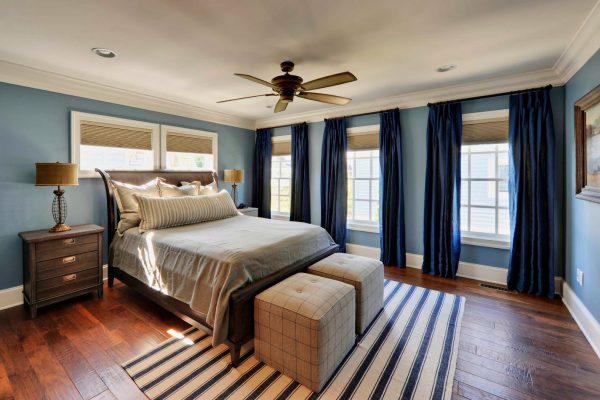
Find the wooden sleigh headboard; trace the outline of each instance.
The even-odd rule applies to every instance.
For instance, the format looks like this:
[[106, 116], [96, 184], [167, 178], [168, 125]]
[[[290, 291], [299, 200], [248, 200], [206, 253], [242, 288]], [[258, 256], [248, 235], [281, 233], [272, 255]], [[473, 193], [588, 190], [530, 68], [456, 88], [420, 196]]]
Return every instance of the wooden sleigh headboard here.
[[112, 243], [116, 230], [119, 219], [113, 188], [113, 186], [109, 183], [113, 180], [134, 185], [140, 185], [149, 181], [157, 177], [162, 178], [167, 183], [179, 186], [182, 181], [190, 182], [195, 181], [200, 181], [204, 186], [213, 183], [218, 187], [218, 177], [217, 172], [213, 171], [121, 171], [114, 170], [112, 171], [105, 171], [96, 167], [96, 172], [98, 172], [103, 179], [107, 201], [107, 218], [108, 244]]

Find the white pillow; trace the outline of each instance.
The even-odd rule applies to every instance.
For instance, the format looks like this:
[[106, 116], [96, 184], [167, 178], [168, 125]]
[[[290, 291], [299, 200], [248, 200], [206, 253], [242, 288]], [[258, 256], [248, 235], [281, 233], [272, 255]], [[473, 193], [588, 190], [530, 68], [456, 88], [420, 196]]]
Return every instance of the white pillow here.
[[160, 194], [158, 186], [159, 178], [154, 178], [154, 179], [142, 185], [134, 185], [117, 181], [111, 181], [111, 182], [115, 195], [116, 202], [119, 210], [120, 218], [117, 228], [118, 233], [121, 234], [128, 229], [132, 227], [138, 226], [140, 222], [140, 218], [138, 214], [138, 203], [136, 195], [141, 195], [149, 197], [159, 197]]
[[186, 185], [178, 186], [165, 183], [166, 182], [159, 181], [158, 186], [161, 197], [172, 197], [191, 196], [197, 194], [197, 187], [194, 185]]
[[234, 203], [227, 191], [223, 190], [217, 194], [209, 196], [199, 196], [165, 197], [160, 198], [141, 196], [137, 196], [139, 207], [139, 213], [141, 220], [139, 227], [141, 233], [150, 229], [160, 229], [228, 218], [239, 215]]
[[217, 194], [217, 188], [215, 182], [212, 183], [208, 185], [204, 185], [199, 181], [187, 182], [184, 181], [180, 182], [182, 186], [192, 185], [196, 187], [197, 191], [196, 194], [199, 195], [210, 195]]

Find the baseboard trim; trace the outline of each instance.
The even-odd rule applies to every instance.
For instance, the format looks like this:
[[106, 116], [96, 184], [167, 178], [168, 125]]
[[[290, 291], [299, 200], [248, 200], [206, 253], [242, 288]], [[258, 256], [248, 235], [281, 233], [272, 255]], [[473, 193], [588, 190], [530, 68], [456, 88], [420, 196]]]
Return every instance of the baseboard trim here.
[[600, 359], [600, 324], [591, 313], [570, 287], [568, 283], [564, 281], [563, 286], [563, 302], [588, 341]]
[[[22, 305], [23, 303], [23, 294], [22, 296], [23, 286], [21, 285], [10, 288], [0, 290], [0, 310]], [[107, 281], [108, 273], [108, 267], [105, 263], [103, 266], [103, 279]]]
[[[508, 270], [503, 268], [460, 261], [457, 276], [470, 279], [491, 283], [506, 285]], [[348, 253], [376, 259], [380, 259], [380, 249], [378, 248], [354, 244], [347, 244], [347, 249]], [[406, 253], [406, 267], [420, 269], [423, 261], [423, 256], [419, 254]], [[555, 277], [555, 292], [562, 296], [562, 285], [563, 281], [561, 277]]]

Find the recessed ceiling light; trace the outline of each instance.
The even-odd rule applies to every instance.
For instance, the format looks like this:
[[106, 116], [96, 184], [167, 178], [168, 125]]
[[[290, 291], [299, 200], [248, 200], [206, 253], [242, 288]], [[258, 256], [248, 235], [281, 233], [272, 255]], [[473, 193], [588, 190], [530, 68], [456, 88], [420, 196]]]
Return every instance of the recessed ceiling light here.
[[273, 105], [268, 105], [265, 107], [269, 109], [273, 108]]
[[458, 67], [454, 64], [446, 64], [448, 65], [443, 65], [437, 68], [437, 72], [447, 72], [452, 70]]
[[108, 58], [112, 58], [116, 57], [117, 54], [113, 51], [109, 49], [105, 48], [101, 48], [95, 47], [91, 49], [92, 52], [101, 57]]

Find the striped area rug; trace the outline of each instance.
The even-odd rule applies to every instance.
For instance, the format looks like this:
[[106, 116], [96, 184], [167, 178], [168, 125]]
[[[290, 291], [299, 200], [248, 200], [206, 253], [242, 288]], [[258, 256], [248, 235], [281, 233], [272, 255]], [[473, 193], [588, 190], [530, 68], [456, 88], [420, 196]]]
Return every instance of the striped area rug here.
[[192, 328], [166, 341], [154, 349], [123, 364], [123, 367], [148, 398], [155, 399], [450, 399], [457, 356], [460, 327], [465, 299], [461, 297], [393, 281], [385, 281], [384, 309], [354, 347], [322, 392], [318, 395], [256, 359], [251, 349], [245, 353], [238, 368], [231, 368], [228, 348], [224, 345], [212, 348], [210, 336], [198, 329]]

